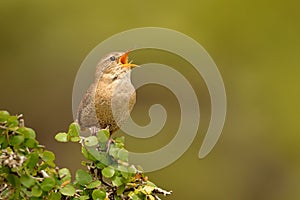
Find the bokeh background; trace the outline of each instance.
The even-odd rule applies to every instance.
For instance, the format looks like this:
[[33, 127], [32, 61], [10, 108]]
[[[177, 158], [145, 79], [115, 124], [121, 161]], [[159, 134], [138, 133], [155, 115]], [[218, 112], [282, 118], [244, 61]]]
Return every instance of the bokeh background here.
[[[202, 117], [198, 134], [192, 145], [182, 157], [171, 165], [159, 171], [148, 173], [149, 177], [160, 186], [173, 190], [173, 195], [163, 199], [256, 200], [295, 200], [300, 198], [300, 128], [299, 123], [300, 103], [300, 62], [299, 58], [300, 46], [300, 24], [299, 3], [293, 0], [279, 1], [266, 0], [238, 1], [234, 0], [198, 1], [194, 0], [184, 1], [145, 1], [141, 0], [119, 1], [34, 1], [3, 0], [0, 4], [0, 109], [5, 109], [12, 113], [24, 113], [26, 125], [34, 128], [41, 143], [56, 154], [56, 162], [59, 166], [71, 168], [73, 172], [80, 167], [81, 156], [79, 144], [59, 144], [54, 139], [55, 133], [67, 130], [69, 124], [72, 120], [72, 89], [76, 74], [82, 61], [97, 44], [114, 34], [133, 28], [151, 26], [170, 28], [191, 36], [207, 50], [218, 66], [223, 77], [227, 93], [228, 103], [227, 119], [222, 136], [212, 152], [204, 159], [200, 160], [197, 156], [208, 125], [210, 114], [210, 104], [209, 95], [201, 76], [196, 76], [191, 66], [183, 60], [167, 52], [148, 50], [132, 53], [132, 57], [136, 63], [159, 62], [172, 66], [188, 77], [197, 92]], [[165, 128], [157, 136], [144, 140], [126, 136], [126, 143], [129, 150], [140, 152], [154, 150], [167, 144], [176, 133], [180, 110], [174, 95], [165, 88], [154, 85], [141, 88], [138, 92], [138, 102], [133, 112], [133, 118], [140, 124], [146, 124], [150, 121], [147, 114], [150, 104], [161, 103], [166, 107], [169, 117]]]

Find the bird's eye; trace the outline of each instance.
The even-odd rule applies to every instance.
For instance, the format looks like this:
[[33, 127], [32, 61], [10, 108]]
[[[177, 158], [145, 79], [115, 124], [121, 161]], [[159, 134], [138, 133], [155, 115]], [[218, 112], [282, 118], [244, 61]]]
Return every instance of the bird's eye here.
[[115, 61], [116, 60], [115, 56], [111, 56], [110, 59], [111, 61]]

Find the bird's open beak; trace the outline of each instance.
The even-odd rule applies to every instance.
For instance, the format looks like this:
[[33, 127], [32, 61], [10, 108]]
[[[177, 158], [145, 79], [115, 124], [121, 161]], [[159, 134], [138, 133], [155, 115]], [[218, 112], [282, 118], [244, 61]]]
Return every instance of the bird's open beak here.
[[138, 66], [139, 65], [133, 64], [130, 62], [128, 62], [128, 58], [129, 52], [124, 53], [121, 57], [120, 55], [119, 61], [118, 61], [120, 65], [124, 68], [128, 68], [131, 69]]

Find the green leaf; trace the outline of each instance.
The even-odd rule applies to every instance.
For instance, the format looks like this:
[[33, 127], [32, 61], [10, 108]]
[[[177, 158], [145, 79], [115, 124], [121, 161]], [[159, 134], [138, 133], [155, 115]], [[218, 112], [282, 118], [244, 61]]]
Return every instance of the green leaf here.
[[119, 164], [118, 169], [121, 173], [121, 174], [126, 180], [129, 176], [128, 169], [126, 166], [120, 165]]
[[18, 146], [23, 143], [24, 139], [24, 136], [22, 135], [16, 135], [12, 136], [10, 140], [10, 144], [14, 146]]
[[0, 122], [3, 123], [1, 122], [6, 122], [10, 116], [10, 114], [6, 111], [0, 111]]
[[80, 136], [80, 128], [78, 124], [74, 122], [75, 123], [73, 123], [69, 126], [68, 135], [70, 139], [71, 142], [78, 142], [82, 139], [78, 136]]
[[155, 188], [156, 187], [157, 187], [153, 182], [149, 181], [147, 181], [147, 185]]
[[118, 151], [121, 149], [117, 148], [113, 143], [111, 146], [110, 144], [109, 155], [110, 155], [116, 159], [118, 159]]
[[67, 133], [65, 133], [61, 132], [61, 133], [56, 134], [55, 139], [59, 142], [68, 142], [68, 137]]
[[82, 194], [79, 198], [79, 200], [87, 200], [91, 198], [87, 195], [82, 196]]
[[107, 178], [110, 178], [114, 175], [115, 171], [112, 167], [107, 167], [102, 170], [102, 175]]
[[122, 143], [123, 145], [125, 141], [125, 137], [123, 136], [115, 138], [115, 142], [118, 143]]
[[92, 182], [86, 186], [88, 189], [91, 189], [99, 187], [101, 185], [101, 181], [97, 180]]
[[118, 187], [122, 185], [123, 185], [123, 183], [124, 179], [121, 177], [117, 177], [119, 176], [115, 177], [112, 179], [112, 181], [113, 185]]
[[92, 157], [96, 159], [96, 162], [98, 160], [99, 162], [102, 158], [101, 154], [102, 155], [104, 154], [108, 155], [105, 153], [100, 152], [96, 149], [98, 148], [92, 147], [87, 147], [87, 149]]
[[87, 159], [92, 161], [96, 161], [96, 159], [92, 157], [84, 146], [82, 146], [81, 151], [84, 157]]
[[37, 147], [38, 143], [37, 140], [30, 138], [26, 139], [25, 140], [24, 145], [29, 148], [33, 148]]
[[44, 163], [43, 163], [38, 167], [38, 171], [43, 170], [45, 170], [48, 166], [48, 164]]
[[12, 154], [13, 152], [12, 148], [8, 147], [9, 148], [6, 148], [8, 154]]
[[32, 154], [29, 154], [28, 158], [26, 162], [27, 162], [27, 166], [29, 170], [31, 170], [35, 167], [39, 160], [39, 156], [38, 153], [34, 152], [30, 153]]
[[0, 144], [2, 144], [5, 140], [6, 142], [6, 135], [0, 135]]
[[7, 180], [12, 186], [16, 188], [20, 186], [21, 184], [20, 180], [19, 179], [16, 175], [12, 174], [8, 174], [7, 176]]
[[70, 137], [79, 137], [80, 133], [80, 128], [78, 124], [79, 123], [72, 122], [74, 123], [71, 123], [69, 127], [68, 134]]
[[96, 165], [97, 168], [102, 170], [103, 169], [107, 166], [105, 164], [101, 162], [97, 162]]
[[[7, 166], [1, 166], [0, 169], [0, 174], [8, 174], [11, 172], [10, 168]], [[3, 175], [1, 175], [1, 176], [2, 176]]]
[[17, 127], [19, 123], [18, 121], [18, 117], [16, 116], [9, 116], [7, 119], [7, 126], [11, 128], [13, 127]]
[[72, 142], [78, 142], [82, 139], [79, 137], [71, 137], [70, 140]]
[[59, 172], [59, 176], [63, 182], [68, 181], [66, 180], [71, 180], [71, 174], [69, 170], [70, 169], [64, 168], [60, 169], [59, 168], [58, 174]]
[[36, 138], [36, 134], [34, 130], [30, 128], [24, 127], [20, 127], [17, 129], [17, 133], [18, 132], [24, 135], [25, 138], [29, 138], [34, 139]]
[[84, 144], [89, 147], [92, 146], [94, 146], [98, 144], [98, 141], [96, 136], [88, 136], [90, 137], [86, 137], [84, 140]]
[[[109, 161], [110, 159], [108, 154], [104, 152], [98, 153], [99, 156], [97, 158], [98, 161], [104, 165], [105, 168], [107, 166], [111, 163]], [[97, 165], [100, 166], [100, 165], [101, 164]]]
[[40, 197], [36, 197], [32, 196], [29, 200], [42, 200], [42, 198]]
[[53, 161], [55, 160], [55, 156], [53, 152], [49, 151], [47, 151], [47, 150], [43, 152], [41, 156], [42, 160], [46, 162], [48, 164], [52, 165]]
[[56, 184], [56, 182], [54, 178], [50, 177], [46, 178], [45, 178], [41, 184], [40, 185], [40, 186], [42, 190], [47, 192], [51, 190]]
[[93, 200], [104, 200], [106, 197], [106, 192], [104, 190], [100, 189], [96, 189], [92, 192], [92, 196]]
[[144, 192], [147, 194], [151, 194], [152, 192], [152, 191], [156, 188], [148, 185], [147, 185], [143, 187]]
[[28, 188], [32, 187], [35, 183], [35, 179], [33, 177], [26, 175], [22, 175], [20, 178], [20, 180], [21, 184]]
[[40, 197], [41, 196], [43, 191], [41, 189], [39, 186], [35, 185], [32, 189], [32, 195], [36, 197]]
[[[141, 197], [140, 199], [138, 195], [133, 193], [130, 197], [131, 197], [132, 200], [142, 200]], [[129, 196], [129, 195], [128, 194], [128, 196]]]
[[86, 158], [91, 161], [95, 162], [101, 158], [99, 157], [100, 155], [96, 148], [93, 147], [91, 148], [86, 147], [82, 146], [82, 153], [85, 157]]
[[[121, 198], [119, 196], [115, 195], [114, 196], [114, 200], [121, 200]], [[117, 190], [118, 190], [118, 189], [117, 188]]]
[[135, 175], [137, 172], [136, 168], [132, 165], [129, 167], [128, 168], [128, 173], [129, 173], [133, 175]]
[[67, 184], [69, 185], [67, 185], [64, 187], [60, 189], [60, 191], [63, 195], [68, 196], [73, 196], [76, 192], [75, 188], [71, 185]]
[[[22, 197], [23, 195], [28, 197], [32, 196], [32, 192], [31, 191], [27, 191], [29, 190], [25, 187], [21, 186], [21, 190], [24, 194], [21, 193]], [[0, 196], [1, 198], [1, 194]]]
[[119, 160], [126, 162], [128, 162], [128, 155], [129, 155], [128, 151], [124, 149], [120, 149], [118, 152], [118, 155], [117, 156]]
[[76, 171], [75, 177], [77, 182], [81, 185], [85, 185], [89, 184], [92, 180], [92, 179], [91, 175], [87, 172], [81, 169], [80, 169]]
[[58, 191], [57, 193], [53, 192], [49, 195], [48, 200], [60, 200], [61, 199], [61, 195]]
[[120, 195], [124, 193], [125, 189], [125, 185], [120, 185], [117, 189], [117, 195]]
[[4, 149], [8, 147], [9, 145], [5, 135], [3, 135], [3, 140], [4, 138], [3, 142], [0, 143], [1, 145], [0, 144], [0, 149]]
[[108, 130], [104, 129], [103, 129], [99, 131], [98, 131], [96, 135], [97, 135], [98, 141], [102, 143], [106, 143], [108, 140], [110, 136], [110, 134]]

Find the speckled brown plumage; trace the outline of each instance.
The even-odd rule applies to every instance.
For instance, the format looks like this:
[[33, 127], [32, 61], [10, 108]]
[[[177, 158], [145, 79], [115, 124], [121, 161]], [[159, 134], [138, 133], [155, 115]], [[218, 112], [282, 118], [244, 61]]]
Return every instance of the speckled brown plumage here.
[[128, 63], [127, 56], [128, 53], [120, 52], [115, 52], [107, 55], [100, 61], [96, 68], [95, 79], [87, 91], [79, 105], [77, 116], [77, 120], [82, 130], [86, 130], [88, 128], [94, 128], [101, 129], [108, 128], [111, 133], [116, 132], [129, 116], [132, 109], [136, 101], [136, 95], [135, 90], [131, 82], [130, 77], [131, 68], [135, 67], [136, 65]]

